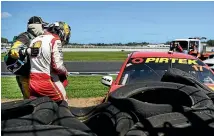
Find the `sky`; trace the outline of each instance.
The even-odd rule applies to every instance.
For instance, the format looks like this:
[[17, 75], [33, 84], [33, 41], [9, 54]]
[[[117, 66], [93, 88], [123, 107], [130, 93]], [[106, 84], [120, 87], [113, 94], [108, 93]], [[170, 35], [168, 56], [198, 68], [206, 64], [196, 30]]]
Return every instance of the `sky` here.
[[27, 23], [28, 19], [32, 16], [38, 16], [42, 17], [44, 21], [51, 23], [57, 21], [64, 21], [71, 26], [71, 34], [70, 43], [80, 43], [84, 44], [93, 43], [115, 43], [140, 42], [161, 43], [178, 38], [187, 38], [195, 36], [204, 36], [210, 39], [214, 39], [214, 1], [204, 2], [179, 2], [171, 1], [161, 2], [149, 1], [151, 2], [141, 1], [118, 2], [114, 1], [112, 2], [84, 1], [66, 1], [62, 2], [58, 1], [42, 1], [32, 2], [24, 1], [20, 2], [16, 1], [3, 1], [1, 4], [1, 36], [12, 40], [14, 36], [22, 32], [26, 31]]

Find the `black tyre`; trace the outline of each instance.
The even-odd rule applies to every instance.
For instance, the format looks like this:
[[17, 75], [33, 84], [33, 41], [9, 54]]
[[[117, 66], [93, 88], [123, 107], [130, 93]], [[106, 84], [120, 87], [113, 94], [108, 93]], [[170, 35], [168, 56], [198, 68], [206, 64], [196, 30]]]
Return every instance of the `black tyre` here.
[[141, 122], [136, 123], [129, 131], [126, 135], [127, 136], [154, 136], [165, 135], [174, 136], [178, 136], [180, 135], [185, 136], [192, 135], [197, 136], [201, 136], [205, 134], [209, 135], [213, 135], [214, 133], [214, 122], [213, 117], [209, 116], [209, 118], [206, 114], [199, 112], [193, 113], [195, 112], [190, 112], [185, 114], [177, 113], [171, 113], [163, 114], [155, 116], [148, 118]]
[[[2, 128], [9, 127], [13, 127], [29, 125], [43, 125], [48, 124], [54, 120], [55, 114], [58, 109], [58, 108], [57, 104], [47, 97], [43, 97], [41, 98], [30, 100], [26, 100], [15, 102], [4, 103], [1, 105], [4, 105], [2, 111], [1, 109], [2, 115], [2, 120], [1, 122]], [[14, 105], [12, 104], [15, 103]]]
[[171, 82], [183, 84], [190, 86], [193, 86], [200, 89], [203, 89], [207, 95], [208, 94], [213, 93], [213, 91], [208, 87], [198, 80], [193, 76], [190, 74], [186, 72], [176, 68], [170, 68], [163, 76], [161, 80], [161, 81], [166, 82]]
[[201, 90], [197, 88], [190, 86], [182, 85], [182, 84], [162, 82], [147, 82], [149, 83], [144, 83], [132, 84], [124, 86], [118, 89], [112, 93], [109, 97], [109, 101], [113, 103], [118, 109], [126, 111], [132, 111], [137, 114], [137, 116], [141, 118], [145, 118], [160, 114], [162, 114], [172, 112], [183, 112], [189, 110], [193, 110], [207, 109], [207, 107], [213, 107], [213, 103], [211, 99]]
[[96, 135], [89, 134], [85, 132], [83, 132], [79, 130], [69, 128], [61, 126], [47, 125], [34, 125], [32, 126], [24, 126], [14, 127], [2, 129], [1, 134], [3, 136], [94, 136]]
[[109, 97], [109, 101], [113, 103], [114, 100], [122, 99], [127, 98], [133, 98], [138, 99], [144, 102], [156, 104], [166, 104], [177, 105], [181, 105], [193, 108], [199, 108], [213, 106], [213, 103], [211, 99], [206, 95], [202, 89], [197, 88], [190, 86], [185, 85], [176, 83], [162, 82], [147, 82], [143, 83], [140, 83], [127, 85], [120, 88], [111, 93]]
[[81, 120], [83, 120], [89, 118], [91, 118], [89, 117], [96, 113], [101, 112], [111, 105], [111, 103], [109, 102], [104, 102], [106, 103], [102, 103], [95, 106], [87, 107], [69, 107], [71, 114], [77, 118]]
[[66, 101], [62, 101], [58, 106], [59, 106], [58, 110], [57, 110], [55, 119], [53, 120], [51, 124], [53, 125], [57, 125], [66, 127], [82, 131], [82, 132], [86, 132], [90, 134], [94, 134], [93, 133], [85, 124], [81, 122], [76, 118], [72, 115], [69, 109], [68, 104]]
[[207, 95], [211, 98], [214, 103], [214, 93], [212, 89], [211, 89], [207, 86], [201, 82], [196, 79], [195, 77], [188, 73], [179, 69], [174, 68], [170, 68], [163, 76], [161, 80], [161, 81], [166, 82], [170, 82], [179, 83], [187, 85], [193, 86], [200, 89], [203, 89], [206, 94]]
[[[25, 99], [23, 100], [19, 100], [7, 102], [1, 103], [1, 109], [2, 111], [14, 108], [18, 108], [18, 107], [26, 105], [30, 103], [35, 102], [35, 100], [29, 99]], [[44, 96], [43, 100], [45, 98], [46, 99]]]
[[209, 93], [211, 94], [207, 94], [210, 99], [214, 102], [214, 93]]
[[107, 106], [106, 107], [106, 108], [93, 113], [92, 115], [85, 119], [84, 123], [94, 132], [98, 135], [105, 136], [112, 136], [116, 135], [120, 136], [124, 136], [134, 123], [137, 122], [136, 119], [135, 115], [125, 112], [121, 111], [115, 107], [111, 104]]

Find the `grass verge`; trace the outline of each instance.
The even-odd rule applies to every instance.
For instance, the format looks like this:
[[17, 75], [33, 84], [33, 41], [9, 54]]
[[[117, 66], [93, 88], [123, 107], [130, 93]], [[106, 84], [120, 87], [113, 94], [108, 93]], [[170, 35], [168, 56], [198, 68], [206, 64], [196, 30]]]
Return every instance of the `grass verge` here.
[[[107, 92], [109, 88], [103, 85], [102, 85], [100, 81], [102, 76], [71, 76], [67, 79], [69, 80], [69, 84], [66, 90], [69, 99], [70, 98], [81, 98], [96, 97], [100, 97], [104, 96]], [[14, 76], [10, 77], [1, 77], [1, 98], [7, 99], [11, 99], [22, 98], [22, 95], [17, 83], [16, 84], [16, 80]], [[114, 80], [116, 76], [113, 76]]]
[[[65, 52], [63, 53], [64, 55], [64, 61], [123, 61], [127, 58], [127, 54], [131, 52]], [[3, 62], [3, 59], [6, 54], [1, 54], [1, 59]]]
[[64, 52], [64, 61], [123, 61], [127, 58], [127, 54], [130, 52]]
[[4, 57], [6, 54], [7, 53], [2, 53], [1, 56], [1, 61], [4, 61]]

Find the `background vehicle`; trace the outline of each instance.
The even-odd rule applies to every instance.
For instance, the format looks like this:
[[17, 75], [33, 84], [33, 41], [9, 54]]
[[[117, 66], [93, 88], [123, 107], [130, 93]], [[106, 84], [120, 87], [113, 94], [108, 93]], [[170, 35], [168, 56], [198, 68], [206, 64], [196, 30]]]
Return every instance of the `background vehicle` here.
[[170, 52], [135, 52], [131, 54], [130, 54], [123, 64], [117, 77], [115, 81], [112, 80], [114, 79], [110, 76], [104, 76], [101, 81], [102, 83], [103, 84], [110, 87], [109, 92], [110, 93], [114, 91], [118, 88], [125, 85], [130, 84], [141, 82], [156, 81], [160, 81], [163, 75], [164, 75], [168, 68], [175, 68], [180, 69], [188, 73], [189, 73], [195, 77], [200, 81], [209, 87], [214, 90], [214, 72], [204, 63], [199, 59], [191, 55], [186, 54], [182, 53]]
[[1, 47], [1, 53], [7, 53], [7, 49], [5, 47]]
[[214, 58], [211, 58], [209, 59], [202, 61], [206, 64], [214, 71]]
[[175, 43], [179, 43], [179, 44], [182, 48], [184, 50], [188, 52], [189, 54], [192, 49], [192, 45], [195, 45], [197, 49], [197, 51], [200, 55], [200, 59], [203, 60], [207, 59], [211, 56], [209, 55], [214, 55], [214, 52], [207, 52], [206, 49], [206, 44], [204, 44], [203, 45], [202, 40], [207, 38], [203, 37], [201, 38], [197, 37], [193, 37], [195, 38], [181, 39], [176, 39], [172, 41], [171, 45], [174, 45]]

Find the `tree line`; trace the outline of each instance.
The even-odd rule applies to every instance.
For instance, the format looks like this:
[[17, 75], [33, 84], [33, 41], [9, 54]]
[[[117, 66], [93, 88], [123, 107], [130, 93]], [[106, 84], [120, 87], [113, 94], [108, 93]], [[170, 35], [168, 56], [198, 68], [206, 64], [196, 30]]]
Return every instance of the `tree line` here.
[[8, 43], [8, 39], [6, 38], [1, 37], [1, 43]]
[[[147, 45], [151, 43], [145, 42], [130, 42], [128, 43], [123, 43], [125, 44], [121, 43], [88, 43], [87, 45], [101, 46], [132, 46], [143, 45]], [[69, 43], [69, 45], [71, 45], [72, 47], [72, 45], [76, 46], [81, 45], [86, 45], [86, 44], [73, 43]]]
[[[150, 44], [152, 43], [146, 42], [130, 42], [126, 43], [90, 43], [86, 45], [101, 46], [145, 46]], [[213, 46], [214, 48], [214, 40], [211, 39], [204, 42], [205, 43], [209, 46]], [[8, 39], [3, 37], [1, 37], [1, 43], [12, 43], [12, 41], [8, 41]], [[78, 46], [79, 44], [79, 46], [83, 45], [82, 46], [86, 44], [74, 43], [69, 43], [69, 45]], [[168, 45], [169, 45], [171, 41], [167, 41], [166, 43], [162, 43]]]

